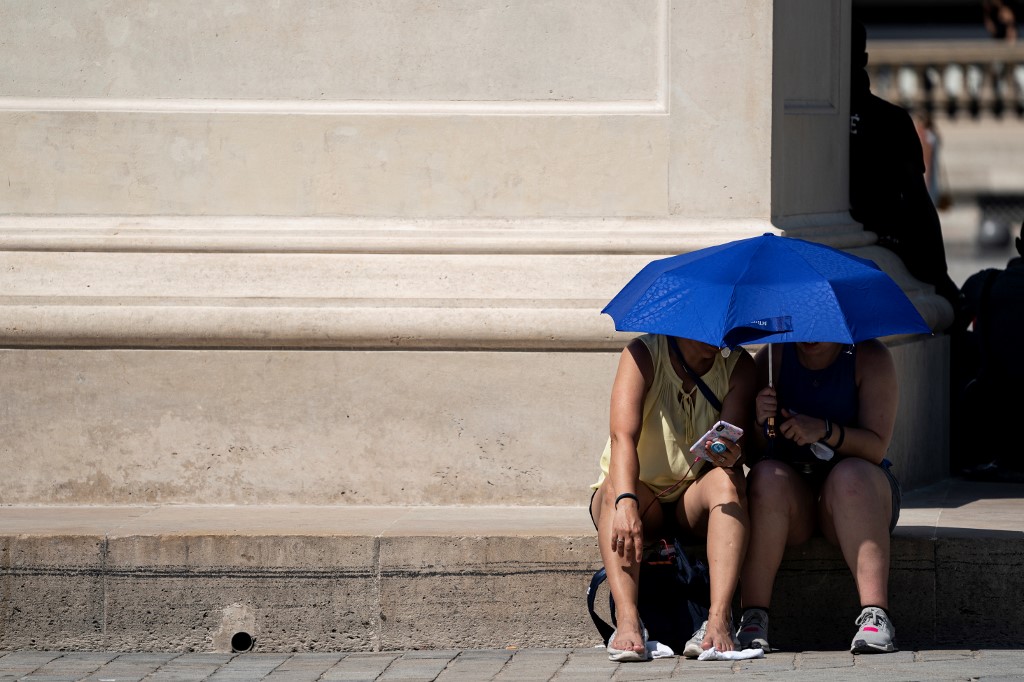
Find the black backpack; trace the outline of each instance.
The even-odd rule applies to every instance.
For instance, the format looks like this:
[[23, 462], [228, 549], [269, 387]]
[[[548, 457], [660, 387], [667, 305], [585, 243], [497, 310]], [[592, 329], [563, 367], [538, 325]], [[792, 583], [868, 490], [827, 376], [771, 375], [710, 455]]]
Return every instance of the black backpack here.
[[[707, 618], [710, 599], [708, 567], [701, 561], [689, 558], [678, 540], [663, 540], [645, 549], [640, 568], [638, 603], [639, 614], [651, 640], [661, 642], [672, 648], [676, 654], [680, 654], [686, 643]], [[600, 568], [592, 578], [587, 593], [589, 612], [606, 646], [613, 632], [615, 621], [615, 604], [609, 593], [609, 606], [613, 625], [608, 624], [595, 612], [595, 601], [598, 588], [606, 579], [606, 568]]]

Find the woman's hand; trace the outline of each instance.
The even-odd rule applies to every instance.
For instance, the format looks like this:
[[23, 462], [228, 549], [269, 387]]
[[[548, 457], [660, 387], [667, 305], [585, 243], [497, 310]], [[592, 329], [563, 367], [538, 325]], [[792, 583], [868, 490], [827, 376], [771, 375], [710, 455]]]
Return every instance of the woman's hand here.
[[818, 441], [825, 432], [824, 419], [796, 413], [784, 408], [781, 413], [785, 419], [778, 428], [783, 436], [801, 446], [811, 444]]
[[[735, 465], [742, 456], [742, 450], [739, 445], [725, 438], [713, 440], [707, 440], [704, 444], [704, 458], [715, 466], [724, 467], [731, 467]], [[723, 444], [727, 449], [719, 454], [710, 448], [716, 442]]]
[[632, 559], [637, 563], [641, 562], [643, 550], [643, 528], [637, 501], [630, 499], [621, 499], [615, 509], [612, 527], [611, 541], [613, 551], [628, 561]]
[[763, 426], [768, 418], [776, 415], [778, 411], [778, 407], [777, 394], [775, 389], [771, 387], [766, 387], [757, 394], [755, 401], [755, 411], [756, 423], [759, 427]]

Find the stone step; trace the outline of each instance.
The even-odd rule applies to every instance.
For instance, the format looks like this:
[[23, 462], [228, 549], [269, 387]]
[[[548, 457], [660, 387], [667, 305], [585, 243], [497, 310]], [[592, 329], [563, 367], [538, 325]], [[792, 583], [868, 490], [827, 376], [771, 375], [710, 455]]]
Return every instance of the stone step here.
[[[591, 574], [600, 566], [594, 531], [584, 507], [520, 506], [230, 506], [150, 505], [142, 506], [0, 506], [0, 588], [5, 616], [0, 620], [0, 649], [63, 649], [135, 651], [230, 651], [232, 643], [251, 639], [259, 652], [352, 651], [509, 647], [582, 647], [600, 643], [586, 610], [585, 594]], [[891, 608], [903, 648], [1021, 644], [1024, 628], [1016, 616], [1024, 605], [1024, 581], [1019, 566], [1024, 549], [1024, 486], [946, 481], [908, 493], [892, 548]], [[817, 538], [802, 548], [787, 549], [772, 606], [772, 643], [784, 649], [839, 649], [848, 646], [857, 609], [853, 580], [838, 551]]]

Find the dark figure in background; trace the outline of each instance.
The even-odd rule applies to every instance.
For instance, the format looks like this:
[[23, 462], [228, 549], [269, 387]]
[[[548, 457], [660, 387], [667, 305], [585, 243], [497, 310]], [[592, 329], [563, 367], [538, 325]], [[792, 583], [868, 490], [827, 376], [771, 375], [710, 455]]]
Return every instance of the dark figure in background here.
[[959, 382], [952, 397], [953, 414], [961, 415], [953, 423], [952, 448], [954, 472], [970, 478], [1024, 482], [1024, 459], [1021, 455], [1020, 439], [1010, 436], [1009, 445], [1003, 444], [996, 449], [984, 434], [1005, 428], [1008, 435], [1015, 432], [1014, 426], [1024, 413], [1024, 354], [1024, 222], [1014, 245], [1019, 255], [1010, 260], [1004, 270], [992, 268], [979, 271], [967, 279], [963, 287], [966, 314], [973, 323], [973, 330], [963, 335], [965, 340], [954, 359], [954, 380]]
[[960, 291], [949, 276], [939, 217], [925, 181], [925, 166], [922, 146], [912, 118], [907, 111], [872, 94], [867, 70], [866, 33], [864, 25], [854, 19], [851, 62], [850, 183], [850, 213], [853, 218], [878, 235], [879, 243], [897, 254], [914, 277], [935, 287], [936, 292], [951, 303], [955, 316], [961, 312]]
[[1016, 11], [1013, 0], [982, 0], [983, 23], [990, 34], [994, 39], [1013, 42], [1018, 38]]

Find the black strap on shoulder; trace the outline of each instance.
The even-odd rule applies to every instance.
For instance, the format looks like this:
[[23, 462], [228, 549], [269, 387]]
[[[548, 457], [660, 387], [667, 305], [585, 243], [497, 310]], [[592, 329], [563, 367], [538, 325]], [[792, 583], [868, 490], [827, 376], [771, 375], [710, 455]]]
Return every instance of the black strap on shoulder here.
[[722, 404], [720, 400], [701, 378], [688, 366], [676, 344], [673, 337], [666, 336], [666, 341], [671, 353], [676, 359], [687, 375], [691, 378], [712, 407], [720, 414], [722, 410]]

